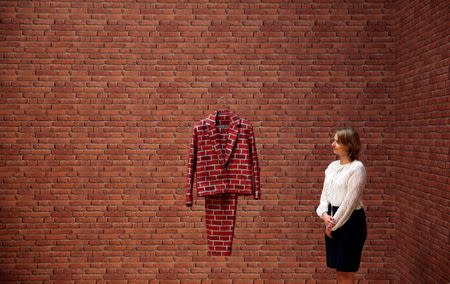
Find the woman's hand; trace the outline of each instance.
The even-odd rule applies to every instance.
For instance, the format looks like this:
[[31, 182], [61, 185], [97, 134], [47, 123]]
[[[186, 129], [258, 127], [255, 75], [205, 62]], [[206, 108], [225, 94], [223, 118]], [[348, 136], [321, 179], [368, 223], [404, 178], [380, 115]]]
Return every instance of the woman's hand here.
[[335, 221], [331, 216], [326, 213], [325, 212], [322, 216], [322, 218], [324, 222], [326, 227], [325, 234], [330, 238], [332, 238], [331, 232], [333, 227], [334, 227], [335, 223]]
[[326, 227], [327, 226], [328, 226], [329, 223], [333, 221], [333, 218], [325, 212], [325, 213], [322, 214], [322, 219], [324, 222]]
[[331, 234], [332, 232], [332, 228], [333, 228], [335, 224], [334, 219], [331, 219], [331, 220], [327, 226], [326, 227], [325, 232], [326, 236], [328, 236], [331, 240], [332, 236]]

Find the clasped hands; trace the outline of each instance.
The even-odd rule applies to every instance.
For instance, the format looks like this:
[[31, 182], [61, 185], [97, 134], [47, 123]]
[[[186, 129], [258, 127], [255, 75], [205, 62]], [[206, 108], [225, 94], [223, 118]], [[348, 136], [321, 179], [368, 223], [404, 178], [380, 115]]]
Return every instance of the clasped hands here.
[[323, 214], [323, 219], [326, 227], [325, 231], [326, 237], [327, 235], [330, 239], [332, 238], [331, 231], [332, 233], [332, 228], [334, 227], [336, 223], [334, 219], [326, 213]]

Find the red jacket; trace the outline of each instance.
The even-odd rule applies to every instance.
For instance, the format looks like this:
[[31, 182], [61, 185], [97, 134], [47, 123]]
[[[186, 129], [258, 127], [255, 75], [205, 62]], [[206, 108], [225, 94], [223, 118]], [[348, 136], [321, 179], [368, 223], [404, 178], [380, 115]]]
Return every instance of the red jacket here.
[[219, 110], [194, 125], [192, 140], [190, 147], [187, 175], [186, 198], [186, 205], [191, 206], [194, 198], [192, 193], [195, 173], [196, 179], [197, 196], [203, 196], [227, 193], [235, 193], [241, 195], [253, 195], [255, 199], [260, 199], [260, 169], [257, 154], [253, 128], [249, 121], [240, 118], [232, 112], [227, 110]]

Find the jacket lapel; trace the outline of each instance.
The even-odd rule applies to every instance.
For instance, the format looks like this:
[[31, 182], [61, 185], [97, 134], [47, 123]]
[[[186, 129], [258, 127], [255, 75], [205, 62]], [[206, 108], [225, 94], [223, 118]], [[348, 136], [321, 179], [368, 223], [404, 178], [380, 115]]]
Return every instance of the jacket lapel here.
[[230, 157], [237, 139], [239, 130], [238, 125], [240, 124], [240, 120], [238, 116], [231, 112], [229, 113], [230, 117], [230, 123], [227, 130], [227, 136], [225, 148], [225, 151], [222, 151], [222, 148], [219, 142], [216, 123], [219, 111], [212, 114], [207, 118], [207, 122], [210, 126], [210, 139], [213, 140], [213, 147], [215, 151], [219, 158], [220, 164], [224, 165], [227, 163]]
[[236, 142], [238, 137], [239, 130], [238, 125], [240, 124], [240, 120], [239, 117], [233, 114], [228, 130], [228, 134], [226, 146], [225, 151], [225, 159], [224, 164], [226, 164], [230, 158], [231, 155]]
[[207, 120], [206, 118], [206, 123], [209, 125], [210, 129], [210, 139], [212, 140], [213, 144], [213, 148], [217, 155], [221, 164], [223, 164], [224, 159], [224, 155], [222, 152], [218, 139], [218, 135], [216, 127], [216, 122], [217, 114], [217, 110], [216, 112], [208, 116]]

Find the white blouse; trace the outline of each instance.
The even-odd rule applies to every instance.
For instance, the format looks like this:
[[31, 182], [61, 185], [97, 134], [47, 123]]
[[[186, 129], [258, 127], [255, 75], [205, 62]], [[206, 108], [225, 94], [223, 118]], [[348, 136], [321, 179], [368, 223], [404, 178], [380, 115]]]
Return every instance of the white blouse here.
[[336, 223], [332, 230], [335, 230], [342, 226], [350, 217], [353, 211], [364, 207], [363, 203], [361, 199], [363, 190], [366, 182], [366, 173], [364, 165], [360, 161], [355, 160], [347, 164], [341, 165], [339, 160], [331, 162], [325, 171], [325, 179], [319, 205], [315, 212], [320, 216], [327, 211], [329, 203], [333, 206], [339, 206], [339, 209], [332, 216]]

